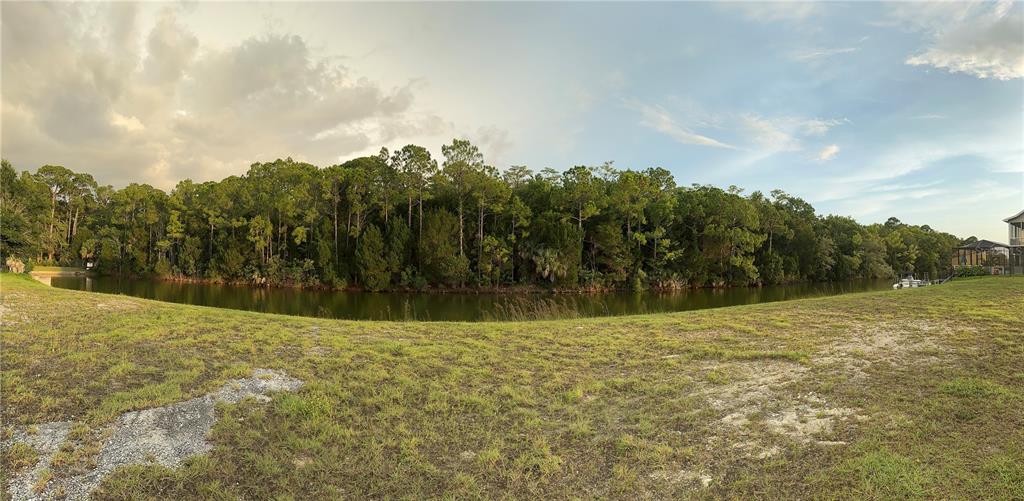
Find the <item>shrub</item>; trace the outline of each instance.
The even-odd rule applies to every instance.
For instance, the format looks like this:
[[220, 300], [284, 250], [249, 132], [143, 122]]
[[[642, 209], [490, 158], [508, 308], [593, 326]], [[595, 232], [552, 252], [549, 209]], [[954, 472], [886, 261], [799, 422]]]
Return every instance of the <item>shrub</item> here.
[[165, 258], [160, 258], [154, 267], [154, 272], [157, 276], [164, 277], [168, 277], [174, 275], [169, 262]]
[[984, 276], [989, 274], [986, 268], [982, 266], [975, 265], [973, 266], [959, 266], [955, 269], [955, 273], [957, 277]]
[[24, 263], [19, 259], [15, 257], [8, 257], [6, 260], [6, 265], [7, 269], [14, 273], [22, 274], [26, 272], [26, 267]]

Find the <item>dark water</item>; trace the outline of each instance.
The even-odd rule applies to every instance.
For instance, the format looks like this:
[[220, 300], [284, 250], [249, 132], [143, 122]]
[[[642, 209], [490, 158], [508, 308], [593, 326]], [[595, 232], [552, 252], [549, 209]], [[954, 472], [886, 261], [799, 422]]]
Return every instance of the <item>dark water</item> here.
[[671, 292], [620, 292], [589, 294], [454, 294], [341, 292], [276, 288], [254, 288], [242, 286], [214, 284], [194, 284], [110, 277], [53, 277], [50, 284], [55, 287], [134, 296], [171, 302], [283, 314], [350, 319], [453, 321], [521, 320], [635, 314], [679, 311], [758, 303], [846, 293], [888, 289], [892, 285], [888, 280], [803, 284], [756, 288], [706, 289]]

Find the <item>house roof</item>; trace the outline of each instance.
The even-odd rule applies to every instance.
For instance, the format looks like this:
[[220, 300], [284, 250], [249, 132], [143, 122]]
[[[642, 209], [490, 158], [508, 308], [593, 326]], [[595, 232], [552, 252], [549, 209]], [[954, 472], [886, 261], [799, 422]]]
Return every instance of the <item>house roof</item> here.
[[1003, 220], [1005, 222], [1012, 222], [1010, 221], [1017, 222], [1024, 221], [1024, 210], [1019, 211], [1016, 215], [1010, 217]]
[[956, 247], [959, 249], [984, 250], [989, 250], [993, 248], [999, 247], [1008, 248], [1009, 246], [1005, 244], [1000, 243], [982, 239], [974, 242]]

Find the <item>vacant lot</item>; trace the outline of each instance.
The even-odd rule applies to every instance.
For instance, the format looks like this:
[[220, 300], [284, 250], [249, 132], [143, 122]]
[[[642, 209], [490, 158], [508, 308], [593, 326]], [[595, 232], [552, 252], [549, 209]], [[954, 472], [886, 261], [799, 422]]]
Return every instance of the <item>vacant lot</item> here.
[[[213, 402], [216, 414], [204, 446], [175, 467], [161, 466], [155, 456], [104, 475], [93, 497], [249, 498], [662, 498], [666, 497], [935, 498], [1024, 498], [1024, 279], [971, 279], [923, 289], [861, 294], [663, 315], [518, 323], [405, 323], [336, 321], [231, 311], [48, 288], [21, 276], [2, 276], [2, 398], [4, 483], [31, 477], [33, 492], [59, 495], [69, 479], [94, 475], [120, 423], [146, 409]], [[239, 393], [235, 399], [215, 397], [243, 385], [269, 386], [251, 378], [257, 369], [303, 382], [293, 391]]]

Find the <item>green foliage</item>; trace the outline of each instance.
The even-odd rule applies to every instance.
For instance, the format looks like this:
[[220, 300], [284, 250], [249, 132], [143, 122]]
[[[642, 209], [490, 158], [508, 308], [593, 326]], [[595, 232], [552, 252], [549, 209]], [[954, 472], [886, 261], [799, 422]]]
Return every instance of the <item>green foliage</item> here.
[[200, 238], [190, 235], [185, 237], [181, 245], [177, 259], [181, 272], [189, 276], [195, 276], [198, 272], [200, 268], [200, 263], [202, 251]]
[[957, 277], [961, 277], [984, 276], [989, 274], [988, 270], [984, 267], [979, 265], [977, 266], [958, 266], [954, 268], [954, 273]]
[[451, 286], [460, 284], [467, 279], [469, 272], [468, 260], [465, 256], [459, 255], [458, 242], [458, 220], [454, 215], [443, 209], [430, 212], [426, 217], [424, 224], [424, 233], [419, 245], [418, 251], [422, 264], [422, 268], [426, 277], [431, 283], [442, 284]]
[[[748, 285], [890, 277], [898, 273], [930, 274], [933, 278], [951, 273], [950, 256], [959, 239], [926, 226], [907, 225], [894, 218], [867, 227], [847, 217], [818, 215], [807, 201], [778, 190], [766, 194], [696, 185], [680, 188], [666, 169], [618, 170], [610, 162], [599, 166], [575, 166], [561, 173], [549, 168], [536, 173], [521, 165], [500, 172], [486, 163], [482, 152], [469, 141], [456, 139], [443, 147], [444, 160], [441, 169], [425, 147], [412, 145], [322, 168], [288, 158], [252, 165], [246, 174], [198, 184], [184, 179], [168, 194], [149, 185], [131, 184], [119, 190], [97, 184], [91, 176], [58, 166], [42, 166], [34, 173], [17, 171], [5, 160], [0, 168], [0, 205], [4, 219], [0, 229], [0, 258], [15, 256], [27, 263], [76, 266], [92, 259], [103, 273], [180, 275], [277, 284], [342, 286], [366, 280], [365, 270], [373, 270], [375, 287], [498, 286], [529, 284], [567, 288], [665, 288]], [[373, 225], [383, 234], [382, 254], [371, 256], [360, 251], [363, 235]], [[378, 262], [381, 257], [388, 280], [377, 277]], [[960, 268], [963, 276], [977, 272]]]
[[510, 262], [511, 250], [505, 241], [492, 236], [486, 236], [483, 242], [481, 258], [479, 262], [479, 266], [483, 279], [483, 284], [488, 286], [499, 285], [503, 282], [503, 278]]
[[410, 241], [411, 237], [410, 230], [405, 221], [399, 218], [392, 218], [389, 222], [387, 228], [386, 248], [387, 264], [387, 271], [391, 277], [396, 277], [400, 274], [406, 263], [410, 262], [411, 256], [411, 252]]
[[383, 237], [376, 225], [371, 225], [362, 233], [357, 246], [356, 256], [359, 268], [361, 282], [368, 290], [377, 291], [387, 288], [390, 281], [390, 275], [388, 265], [388, 260], [385, 253]]

